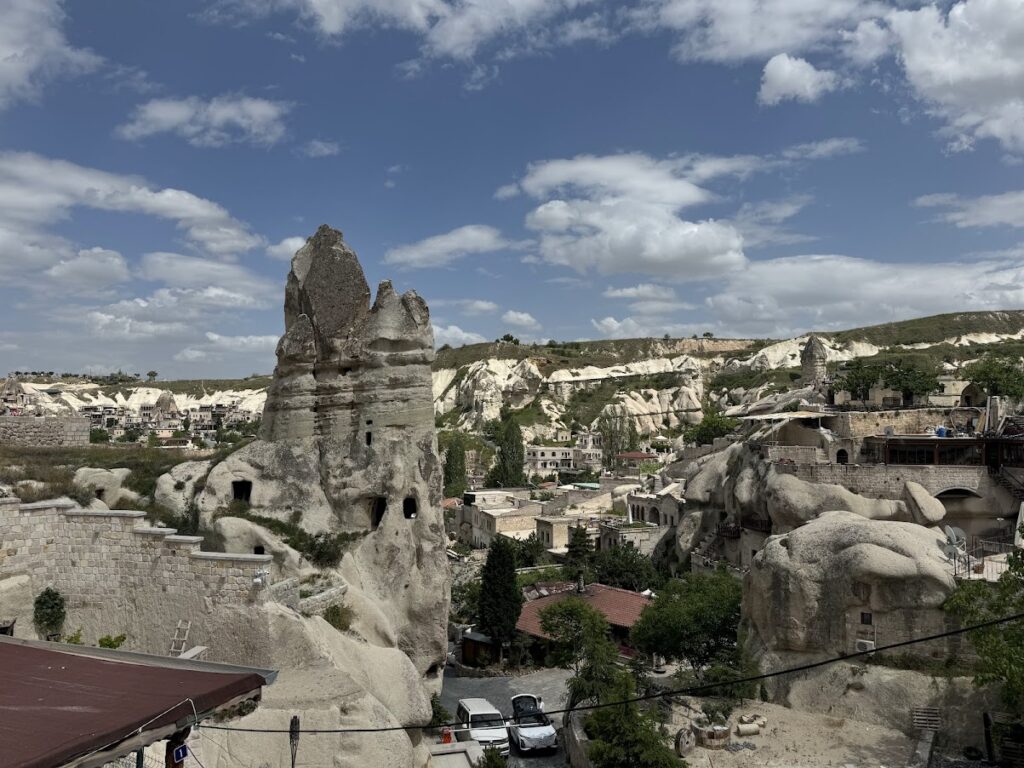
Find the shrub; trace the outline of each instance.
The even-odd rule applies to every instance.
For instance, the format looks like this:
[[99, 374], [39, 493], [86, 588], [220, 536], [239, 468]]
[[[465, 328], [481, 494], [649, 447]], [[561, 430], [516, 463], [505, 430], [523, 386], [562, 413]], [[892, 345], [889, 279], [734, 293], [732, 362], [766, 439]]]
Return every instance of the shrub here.
[[36, 598], [34, 602], [33, 623], [39, 634], [44, 636], [56, 635], [61, 632], [66, 617], [65, 600], [61, 593], [50, 587], [46, 587]]
[[320, 568], [333, 567], [338, 564], [343, 554], [343, 542], [340, 536], [328, 533], [318, 533], [308, 538], [304, 552], [313, 564]]
[[348, 605], [332, 605], [325, 610], [323, 614], [323, 618], [336, 629], [343, 632], [349, 630], [352, 622], [355, 617], [353, 610]]
[[106, 635], [98, 639], [98, 646], [102, 648], [117, 649], [126, 641], [126, 634], [121, 634], [116, 636]]
[[67, 644], [79, 645], [83, 645], [82, 636], [82, 629], [80, 626], [75, 632], [63, 638], [63, 642]]
[[452, 714], [441, 703], [439, 694], [435, 693], [431, 697], [431, 707], [432, 711], [430, 725], [433, 727], [439, 727], [452, 722], [453, 718]]

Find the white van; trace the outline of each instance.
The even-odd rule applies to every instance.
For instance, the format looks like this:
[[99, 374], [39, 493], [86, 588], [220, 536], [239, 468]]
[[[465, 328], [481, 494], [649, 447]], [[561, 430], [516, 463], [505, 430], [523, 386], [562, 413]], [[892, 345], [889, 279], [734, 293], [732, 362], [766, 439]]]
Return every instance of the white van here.
[[456, 712], [456, 719], [459, 724], [456, 737], [460, 741], [476, 741], [484, 748], [495, 748], [504, 756], [508, 756], [510, 751], [508, 735], [504, 718], [495, 706], [482, 697], [459, 700]]

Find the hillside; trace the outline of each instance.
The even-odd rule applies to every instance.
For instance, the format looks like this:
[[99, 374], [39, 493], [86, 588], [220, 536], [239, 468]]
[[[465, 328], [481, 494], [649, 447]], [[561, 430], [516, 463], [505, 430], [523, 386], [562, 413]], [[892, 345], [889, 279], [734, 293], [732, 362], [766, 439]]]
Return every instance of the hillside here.
[[[1010, 311], [949, 313], [853, 329], [836, 333], [821, 333], [841, 343], [855, 340], [867, 342], [880, 347], [899, 345], [935, 344], [945, 341], [952, 343], [957, 339], [985, 343], [980, 337], [992, 335], [1019, 335], [1024, 327], [1024, 310], [1008, 310]], [[974, 341], [969, 337], [979, 337]]]

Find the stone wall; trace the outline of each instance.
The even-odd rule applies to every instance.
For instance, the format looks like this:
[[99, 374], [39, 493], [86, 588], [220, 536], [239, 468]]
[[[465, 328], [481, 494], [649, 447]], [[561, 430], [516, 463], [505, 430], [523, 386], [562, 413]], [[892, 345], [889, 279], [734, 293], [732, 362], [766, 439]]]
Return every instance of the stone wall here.
[[8, 445], [32, 447], [48, 447], [81, 446], [89, 444], [90, 421], [86, 418], [66, 417], [0, 416], [0, 445]]
[[[128, 633], [131, 649], [167, 654], [178, 620], [193, 622], [188, 645], [208, 645], [216, 656], [247, 657], [236, 648], [218, 650], [214, 638], [221, 627], [233, 623], [239, 635], [246, 634], [245, 617], [270, 597], [267, 582], [271, 556], [201, 552], [201, 537], [177, 535], [174, 529], [149, 527], [144, 512], [116, 510], [90, 511], [64, 499], [22, 505], [17, 499], [0, 499], [0, 530], [4, 531], [0, 560], [0, 581], [28, 576], [27, 595], [32, 598], [47, 587], [55, 587], [66, 599], [65, 633], [82, 628], [84, 641], [93, 643], [104, 634]], [[19, 628], [31, 628], [31, 599], [27, 604], [0, 600], [0, 615], [18, 614]]]
[[948, 410], [939, 408], [915, 408], [894, 410], [841, 413], [824, 417], [821, 424], [833, 431], [838, 437], [850, 437], [857, 438], [884, 433], [885, 427], [892, 427], [896, 434], [922, 434], [929, 427], [947, 423]]
[[341, 605], [348, 590], [348, 586], [344, 584], [327, 589], [322, 592], [300, 600], [298, 608], [301, 613], [305, 615], [321, 615], [330, 607], [337, 605]]
[[773, 465], [776, 472], [791, 474], [808, 482], [840, 485], [855, 493], [872, 498], [901, 499], [906, 481], [918, 482], [933, 495], [952, 488], [963, 488], [984, 496], [994, 492], [994, 487], [985, 466], [924, 465], [883, 465], [797, 464], [777, 463]]

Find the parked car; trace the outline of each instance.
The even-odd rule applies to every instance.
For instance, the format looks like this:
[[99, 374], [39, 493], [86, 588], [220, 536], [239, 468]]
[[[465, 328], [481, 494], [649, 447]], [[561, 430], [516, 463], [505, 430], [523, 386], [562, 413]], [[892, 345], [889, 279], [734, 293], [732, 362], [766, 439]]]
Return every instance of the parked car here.
[[495, 748], [504, 756], [508, 756], [510, 751], [508, 733], [504, 718], [494, 705], [482, 698], [460, 699], [456, 711], [456, 719], [459, 724], [456, 736], [459, 741], [476, 741], [484, 748]]
[[557, 744], [557, 737], [555, 729], [549, 717], [543, 710], [543, 699], [532, 694], [520, 694], [511, 699], [513, 711], [512, 720], [508, 728], [510, 740], [523, 752], [541, 749], [555, 748]]

